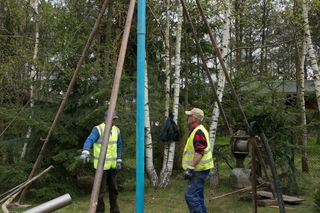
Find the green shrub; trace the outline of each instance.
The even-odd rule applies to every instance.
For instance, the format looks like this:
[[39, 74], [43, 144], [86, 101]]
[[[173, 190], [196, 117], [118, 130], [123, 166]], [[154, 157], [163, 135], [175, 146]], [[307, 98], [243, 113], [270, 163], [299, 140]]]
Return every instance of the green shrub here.
[[314, 196], [314, 201], [317, 207], [319, 212], [320, 212], [320, 187], [319, 187], [316, 192]]

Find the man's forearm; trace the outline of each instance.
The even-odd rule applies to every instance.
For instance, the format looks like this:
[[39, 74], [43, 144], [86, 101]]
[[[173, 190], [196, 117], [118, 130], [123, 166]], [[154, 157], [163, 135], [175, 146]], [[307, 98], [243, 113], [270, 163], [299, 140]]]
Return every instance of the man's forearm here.
[[203, 155], [200, 154], [196, 152], [194, 155], [193, 159], [190, 166], [195, 167], [196, 167], [196, 166], [200, 161], [203, 156]]

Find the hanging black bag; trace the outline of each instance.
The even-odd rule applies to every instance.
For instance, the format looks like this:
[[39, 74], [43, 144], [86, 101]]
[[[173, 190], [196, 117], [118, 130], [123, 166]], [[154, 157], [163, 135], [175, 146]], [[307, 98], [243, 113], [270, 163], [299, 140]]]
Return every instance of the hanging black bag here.
[[163, 141], [167, 141], [165, 142], [172, 141], [179, 141], [179, 132], [177, 124], [174, 122], [173, 118], [174, 117], [170, 115], [165, 121], [165, 124], [160, 133], [160, 140]]

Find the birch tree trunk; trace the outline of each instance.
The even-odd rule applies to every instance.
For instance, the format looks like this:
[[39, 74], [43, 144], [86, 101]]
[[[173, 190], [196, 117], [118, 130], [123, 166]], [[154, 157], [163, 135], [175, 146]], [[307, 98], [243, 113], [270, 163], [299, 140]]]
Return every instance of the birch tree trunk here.
[[[188, 81], [190, 69], [190, 63], [189, 46], [189, 38], [188, 31], [187, 33], [185, 29], [184, 33], [184, 37], [185, 43], [184, 41], [185, 57], [185, 69], [183, 73], [185, 74], [183, 79], [184, 81], [184, 107], [185, 109], [189, 108], [189, 103], [188, 105], [189, 99], [189, 83]], [[184, 18], [184, 26], [186, 29], [187, 23]]]
[[[307, 6], [305, 1], [303, 1], [302, 9], [304, 21], [304, 29], [305, 33], [302, 48], [302, 53], [300, 63], [300, 72], [298, 76], [299, 80], [299, 84], [298, 87], [300, 90], [298, 94], [299, 106], [299, 107], [301, 111], [301, 124], [303, 127], [303, 132], [301, 133], [302, 153], [302, 157], [301, 161], [302, 171], [304, 172], [308, 172], [309, 170], [307, 152], [307, 140], [306, 117], [305, 103], [304, 94], [304, 65], [307, 52], [307, 49], [309, 49], [309, 55], [313, 64], [313, 59], [314, 55], [313, 46], [311, 42], [311, 38], [308, 21], [308, 15]], [[316, 75], [315, 82], [316, 93], [318, 106], [319, 108], [320, 89], [319, 80], [319, 70], [315, 70], [313, 66], [314, 77]], [[315, 62], [315, 63], [317, 67], [317, 62]]]
[[[226, 2], [227, 6], [227, 10], [225, 12], [225, 16], [222, 34], [222, 48], [221, 55], [224, 60], [227, 54], [230, 40], [230, 6], [228, 2]], [[211, 119], [211, 123], [209, 131], [211, 145], [213, 150], [214, 147], [218, 122], [219, 117], [220, 113], [217, 102], [216, 103], [215, 101]], [[219, 100], [221, 103], [223, 96], [223, 94], [225, 86], [225, 76], [220, 63], [218, 65], [218, 75], [217, 80], [218, 78], [217, 92]]]
[[310, 29], [309, 25], [308, 14], [308, 5], [306, 0], [303, 0], [302, 3], [303, 4], [302, 7], [304, 22], [304, 29], [307, 45], [307, 51], [310, 58], [313, 72], [315, 88], [316, 96], [318, 107], [319, 113], [320, 111], [320, 85], [319, 68], [317, 63], [317, 59], [313, 45], [311, 37]]
[[[166, 119], [169, 115], [170, 94], [170, 15], [169, 11], [170, 7], [170, 0], [166, 0], [166, 20], [165, 39], [165, 44], [164, 42], [165, 50], [165, 72], [166, 76], [165, 87], [165, 117]], [[160, 175], [160, 181], [161, 179], [161, 175], [163, 171], [165, 171], [168, 160], [169, 144], [165, 142], [164, 147], [164, 152], [163, 156], [162, 169]]]
[[[174, 90], [173, 111], [174, 121], [178, 124], [178, 117], [180, 86], [180, 77], [181, 61], [181, 57], [180, 53], [181, 49], [181, 39], [182, 25], [183, 13], [182, 6], [180, 2], [181, 1], [177, 1], [177, 19], [176, 42], [176, 49], [175, 62], [175, 73]], [[160, 175], [160, 180], [159, 185], [162, 189], [168, 185], [172, 172], [174, 159], [175, 149], [175, 145], [176, 145], [174, 141], [172, 141], [167, 144], [168, 148], [167, 150], [165, 149], [167, 160], [163, 162], [163, 166]]]
[[170, 15], [169, 11], [170, 7], [170, 0], [166, 0], [166, 20], [165, 39], [165, 72], [166, 76], [165, 87], [165, 95], [166, 93], [165, 100], [165, 117], [168, 117], [169, 115], [170, 96]]
[[260, 65], [260, 69], [261, 73], [263, 73], [267, 72], [267, 49], [266, 44], [268, 35], [268, 26], [269, 8], [269, 0], [263, 0], [262, 5], [262, 9], [261, 7], [262, 13], [261, 21], [262, 23], [262, 27], [261, 32], [262, 30], [261, 37], [261, 46]]
[[235, 23], [234, 25], [235, 27], [235, 38], [236, 42], [235, 43], [236, 52], [235, 54], [236, 66], [237, 70], [241, 65], [242, 61], [242, 50], [241, 48], [243, 45], [243, 22], [244, 8], [243, 10], [244, 5], [242, 0], [235, 0], [234, 2], [235, 20], [234, 19]]
[[152, 137], [151, 133], [150, 116], [149, 104], [148, 91], [149, 87], [148, 86], [148, 80], [147, 67], [147, 63], [146, 61], [145, 80], [145, 129], [145, 152], [146, 170], [149, 178], [151, 182], [153, 188], [156, 188], [158, 184], [158, 177], [154, 167], [153, 160], [153, 152]]
[[[225, 1], [227, 10], [224, 13], [224, 18], [225, 16], [224, 23], [222, 33], [222, 48], [221, 55], [224, 60], [227, 54], [230, 40], [230, 5], [229, 1]], [[211, 123], [209, 131], [210, 139], [212, 150], [214, 149], [215, 142], [218, 123], [220, 112], [217, 101], [216, 103], [215, 101], [214, 106], [212, 113], [211, 122]], [[219, 101], [221, 102], [223, 97], [223, 94], [225, 86], [225, 76], [220, 63], [218, 65], [218, 76], [217, 93]], [[212, 187], [218, 186], [219, 182], [218, 165], [215, 161], [215, 169], [213, 169], [210, 173], [210, 183]]]
[[[36, 74], [36, 68], [35, 66], [38, 55], [39, 35], [39, 23], [38, 19], [39, 17], [38, 8], [40, 1], [41, 0], [35, 0], [33, 6], [35, 14], [35, 42], [33, 56], [33, 61], [31, 66], [30, 79], [31, 83], [30, 90], [30, 104], [31, 112], [34, 105], [34, 88], [33, 81], [35, 80]], [[26, 136], [26, 141], [23, 146], [23, 148], [21, 154], [21, 159], [24, 159], [26, 155], [27, 145], [28, 147], [28, 142], [31, 136], [32, 130], [32, 129], [29, 125], [25, 138]], [[32, 115], [30, 115], [29, 118], [30, 120], [32, 117]]]

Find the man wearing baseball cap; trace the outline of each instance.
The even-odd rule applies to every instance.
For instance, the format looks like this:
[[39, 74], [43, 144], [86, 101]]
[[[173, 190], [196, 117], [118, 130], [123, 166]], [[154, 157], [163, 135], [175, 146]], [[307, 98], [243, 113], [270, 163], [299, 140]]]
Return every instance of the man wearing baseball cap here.
[[[117, 174], [122, 167], [122, 162], [121, 158], [122, 152], [122, 137], [120, 131], [118, 127], [114, 125], [114, 120], [119, 118], [117, 113], [115, 111], [112, 116], [113, 118], [110, 133], [108, 147], [105, 160], [103, 177], [102, 178], [101, 185], [99, 193], [97, 206], [96, 213], [104, 213], [105, 211], [104, 195], [106, 192], [107, 184], [109, 189], [109, 195], [110, 213], [120, 213], [119, 207], [117, 201], [118, 190], [117, 181]], [[104, 132], [105, 126], [104, 122], [93, 128], [90, 134], [86, 140], [83, 146], [83, 150], [80, 159], [82, 162], [87, 163], [90, 161], [90, 150], [93, 145], [93, 164], [95, 169], [97, 168]], [[111, 115], [107, 110], [105, 113], [105, 118]]]
[[209, 137], [209, 133], [201, 123], [204, 117], [204, 112], [198, 108], [194, 108], [189, 111], [185, 111], [185, 113], [188, 117], [187, 122], [189, 130], [189, 135], [184, 149], [182, 162], [182, 166], [185, 171], [184, 176], [188, 181], [187, 188], [185, 193], [185, 197], [190, 213], [194, 212], [201, 213], [207, 213], [206, 207], [204, 201], [204, 184], [209, 172], [213, 167], [212, 151], [210, 142]]

